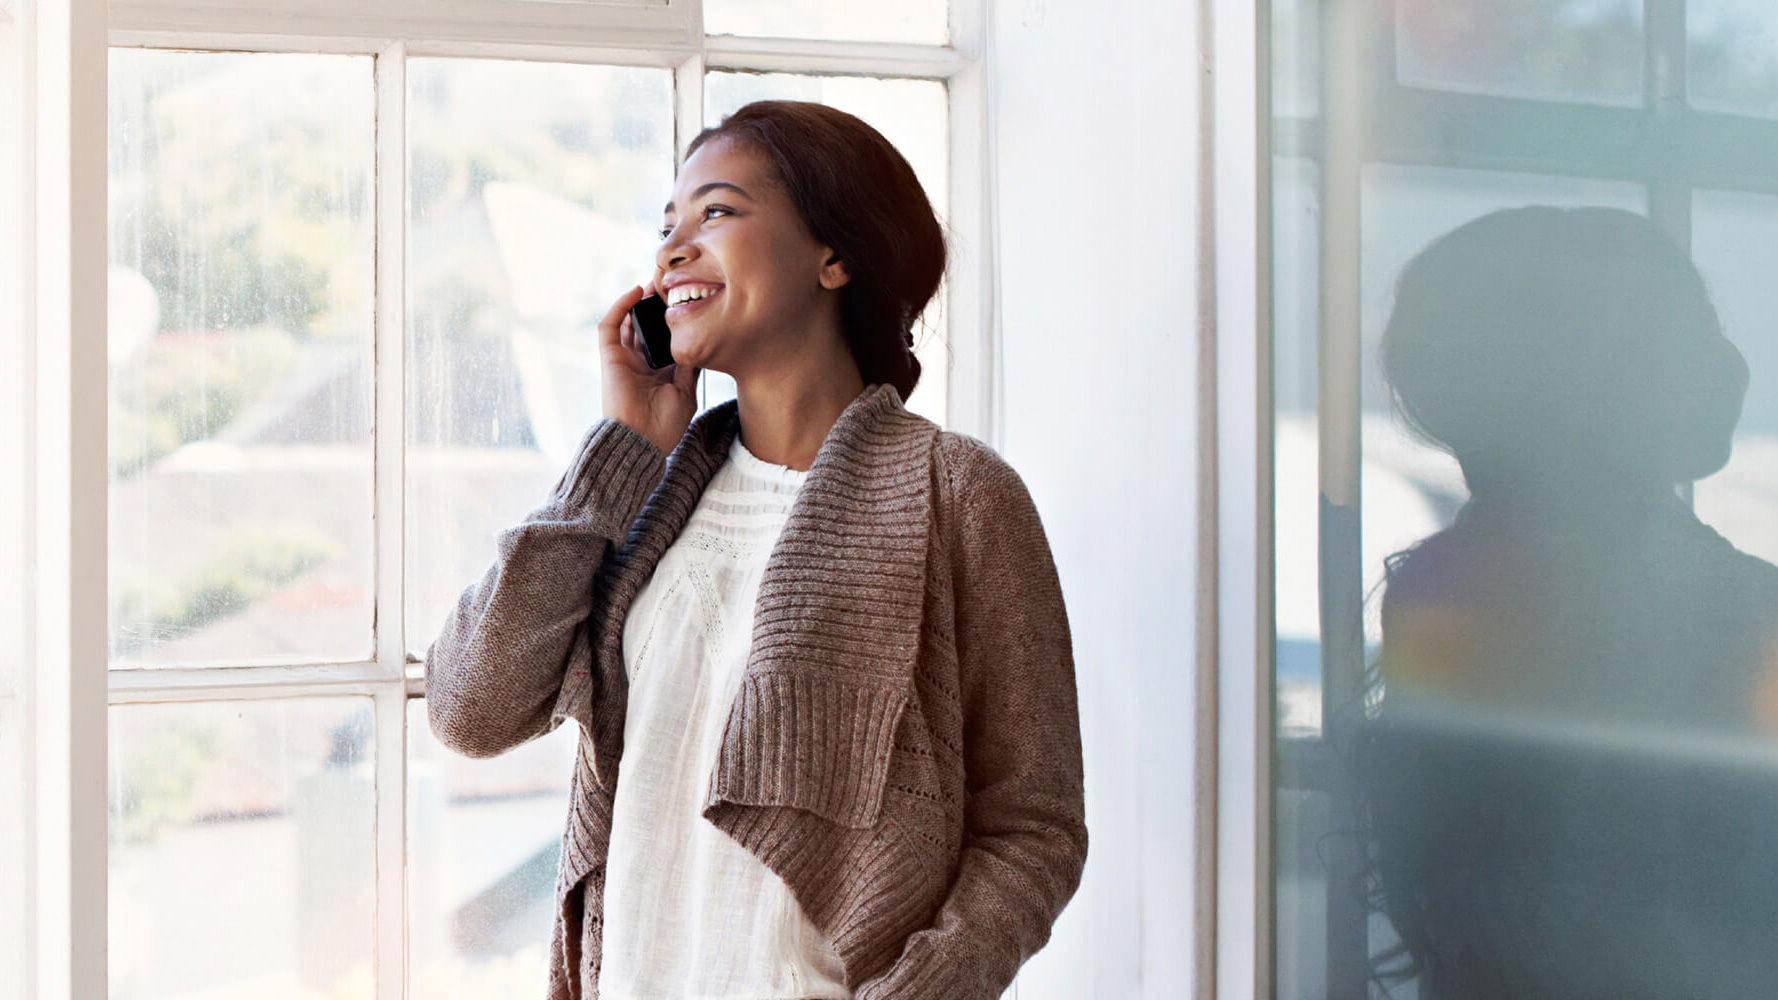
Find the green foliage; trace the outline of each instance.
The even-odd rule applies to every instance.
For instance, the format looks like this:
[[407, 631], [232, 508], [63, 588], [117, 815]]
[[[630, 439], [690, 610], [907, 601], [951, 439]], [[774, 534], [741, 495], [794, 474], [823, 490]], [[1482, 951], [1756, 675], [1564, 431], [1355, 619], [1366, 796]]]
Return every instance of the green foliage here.
[[305, 334], [365, 333], [370, 326], [372, 269], [373, 99], [369, 60], [341, 56], [209, 54], [120, 49], [113, 57], [110, 211], [114, 261], [139, 269], [159, 292], [164, 329], [199, 331], [270, 325]]
[[265, 328], [240, 330], [204, 336], [164, 337], [151, 341], [135, 359], [112, 372], [110, 443], [111, 473], [116, 478], [126, 478], [187, 442], [207, 439], [234, 420], [247, 405], [264, 396], [286, 376], [299, 353], [295, 338], [281, 330]]
[[[213, 548], [209, 557], [195, 572], [172, 584], [159, 575], [143, 580], [121, 580], [115, 588], [111, 617], [116, 622], [148, 627], [154, 638], [165, 639], [196, 631], [234, 615], [301, 574], [336, 557], [338, 548], [330, 539], [299, 523], [240, 525]], [[129, 641], [119, 629], [118, 646]], [[114, 654], [128, 654], [128, 649], [113, 649]]]
[[152, 723], [130, 736], [114, 753], [111, 777], [109, 839], [111, 847], [155, 841], [164, 830], [192, 821], [192, 792], [218, 759], [231, 752], [232, 742], [218, 724], [196, 724], [182, 712], [179, 716]]

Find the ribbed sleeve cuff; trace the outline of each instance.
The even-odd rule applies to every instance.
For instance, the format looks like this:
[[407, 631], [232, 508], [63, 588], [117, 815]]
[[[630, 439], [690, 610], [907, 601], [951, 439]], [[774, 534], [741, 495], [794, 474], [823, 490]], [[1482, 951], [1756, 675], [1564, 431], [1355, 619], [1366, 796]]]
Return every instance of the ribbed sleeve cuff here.
[[855, 994], [856, 1000], [896, 1000], [903, 997], [932, 998], [947, 998], [961, 996], [955, 989], [956, 972], [942, 963], [934, 961], [922, 963], [905, 963], [895, 966], [889, 974], [860, 988]]
[[593, 426], [582, 440], [574, 460], [558, 482], [551, 496], [551, 503], [569, 517], [615, 517], [618, 525], [627, 529], [664, 473], [665, 457], [660, 449], [639, 432], [616, 420], [604, 419]]

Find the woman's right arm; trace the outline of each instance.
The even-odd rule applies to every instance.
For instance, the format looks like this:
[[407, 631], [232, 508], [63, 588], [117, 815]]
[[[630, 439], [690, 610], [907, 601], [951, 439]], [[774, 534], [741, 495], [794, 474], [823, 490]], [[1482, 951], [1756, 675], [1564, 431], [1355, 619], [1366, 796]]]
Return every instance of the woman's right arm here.
[[615, 420], [605, 419], [588, 432], [575, 459], [544, 504], [517, 526], [500, 533], [496, 560], [478, 582], [466, 589], [425, 659], [427, 706], [432, 729], [443, 744], [470, 757], [494, 756], [552, 730], [553, 709], [567, 669], [590, 668], [591, 643], [582, 633], [592, 607], [595, 574], [607, 554], [621, 543], [664, 469], [664, 455], [647, 437]]
[[555, 705], [568, 670], [592, 668], [593, 647], [584, 625], [592, 609], [595, 576], [608, 553], [622, 544], [648, 496], [664, 474], [666, 452], [678, 442], [695, 411], [697, 369], [674, 364], [657, 371], [646, 365], [628, 311], [653, 288], [639, 286], [620, 296], [598, 325], [604, 419], [594, 427], [546, 504], [500, 536], [496, 563], [463, 596], [426, 658], [428, 714], [433, 731], [446, 746], [472, 757], [494, 756], [548, 732], [555, 725]]

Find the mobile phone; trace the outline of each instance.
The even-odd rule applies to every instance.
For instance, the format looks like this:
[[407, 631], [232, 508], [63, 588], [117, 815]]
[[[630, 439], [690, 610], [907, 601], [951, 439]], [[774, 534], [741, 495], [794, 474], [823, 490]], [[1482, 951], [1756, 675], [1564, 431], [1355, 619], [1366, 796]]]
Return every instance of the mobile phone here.
[[639, 336], [645, 358], [650, 367], [658, 370], [673, 364], [670, 331], [665, 318], [667, 305], [659, 295], [650, 295], [638, 302], [630, 312], [633, 325]]

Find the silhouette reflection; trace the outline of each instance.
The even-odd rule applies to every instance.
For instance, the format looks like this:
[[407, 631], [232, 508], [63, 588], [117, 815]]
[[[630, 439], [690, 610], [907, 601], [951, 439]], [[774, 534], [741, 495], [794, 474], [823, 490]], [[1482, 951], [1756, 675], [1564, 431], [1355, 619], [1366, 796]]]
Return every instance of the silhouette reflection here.
[[1382, 642], [1361, 770], [1370, 810], [1380, 902], [1405, 945], [1422, 998], [1778, 997], [1778, 710], [1778, 568], [1740, 552], [1693, 514], [1678, 488], [1725, 465], [1749, 376], [1741, 355], [1724, 337], [1702, 279], [1689, 259], [1644, 217], [1619, 210], [1535, 207], [1493, 213], [1440, 237], [1405, 268], [1382, 346], [1383, 370], [1403, 419], [1456, 456], [1472, 495], [1451, 526], [1389, 559], [1382, 600]]

